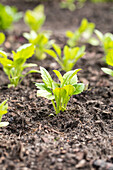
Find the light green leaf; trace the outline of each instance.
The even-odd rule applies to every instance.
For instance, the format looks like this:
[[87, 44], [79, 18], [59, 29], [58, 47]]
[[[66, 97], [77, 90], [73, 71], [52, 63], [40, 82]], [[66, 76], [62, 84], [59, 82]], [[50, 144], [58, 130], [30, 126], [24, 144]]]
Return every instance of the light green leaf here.
[[66, 31], [66, 35], [68, 38], [72, 38], [74, 34], [72, 31]]
[[32, 73], [40, 73], [40, 71], [38, 70], [29, 70], [31, 71], [27, 72], [25, 76]]
[[74, 91], [74, 87], [71, 85], [67, 85], [63, 87], [66, 91], [67, 93], [67, 99], [70, 95], [70, 97], [73, 95]]
[[2, 116], [7, 113], [8, 105], [7, 103], [6, 105], [7, 100], [3, 101], [0, 105], [0, 121], [1, 123]]
[[[77, 70], [68, 71], [68, 72], [64, 74], [63, 78], [63, 82], [62, 86], [67, 85], [72, 81], [70, 81], [77, 73], [77, 72], [81, 70], [82, 69], [75, 69]], [[73, 84], [73, 79], [72, 82]]]
[[100, 44], [98, 40], [96, 38], [92, 37], [88, 40], [88, 43], [94, 46], [98, 46]]
[[64, 104], [65, 100], [64, 102], [66, 95], [66, 90], [63, 88], [55, 88], [53, 91], [54, 97], [55, 95], [56, 107], [56, 113], [57, 115], [60, 111], [60, 110], [64, 111], [65, 109], [65, 105], [64, 107], [65, 102]]
[[65, 44], [63, 52], [65, 57], [65, 60], [68, 61], [68, 59], [72, 58], [70, 57], [71, 55], [71, 48], [70, 48], [66, 45]]
[[33, 63], [27, 63], [29, 64], [25, 64], [23, 67], [24, 69], [30, 67], [36, 67], [38, 65]]
[[113, 66], [113, 48], [111, 51], [110, 49], [106, 56], [106, 63], [111, 66]]
[[36, 7], [35, 6], [34, 10], [27, 10], [25, 14], [24, 20], [26, 24], [30, 27], [30, 29], [35, 31], [39, 31], [39, 30], [43, 24], [45, 20], [46, 17], [44, 13], [44, 6], [42, 5], [40, 5]]
[[103, 38], [104, 36], [99, 30], [95, 29], [94, 31], [100, 41], [103, 41]]
[[12, 50], [14, 61], [18, 62], [17, 61], [18, 59], [20, 64], [23, 63], [21, 64], [25, 63], [26, 59], [30, 58], [30, 56], [31, 58], [34, 53], [35, 48], [34, 45], [30, 44], [25, 44], [21, 46], [17, 49], [17, 53], [16, 53], [13, 51]]
[[51, 94], [53, 93], [51, 93], [46, 90], [37, 90], [37, 97], [43, 97], [48, 99], [49, 100], [53, 100], [54, 98], [55, 97]]
[[101, 68], [103, 72], [109, 75], [113, 76], [113, 70], [112, 70], [108, 68]]
[[2, 56], [5, 58], [7, 58], [7, 55], [4, 51], [0, 50], [0, 56], [1, 54], [0, 58]]
[[74, 85], [73, 85], [75, 89], [74, 88], [74, 93], [72, 94], [76, 95], [81, 93], [81, 91], [82, 93], [85, 87], [83, 83], [79, 83]]
[[45, 90], [49, 92], [50, 93], [52, 93], [50, 89], [46, 87], [47, 86], [43, 83], [35, 83], [36, 87], [41, 90]]
[[54, 44], [53, 43], [53, 47], [58, 55], [61, 56], [61, 49], [58, 45]]
[[41, 67], [40, 66], [41, 76], [43, 80], [43, 81], [47, 87], [52, 89], [52, 83], [53, 81], [49, 73], [45, 68]]
[[[8, 101], [6, 100], [4, 101], [0, 104], [0, 112], [2, 110], [6, 110], [8, 107], [9, 106], [5, 103]], [[5, 104], [6, 104], [6, 105], [5, 105]]]
[[57, 54], [52, 50], [45, 49], [44, 52], [45, 52], [49, 55], [56, 59], [57, 58]]
[[0, 46], [5, 40], [5, 36], [1, 31], [0, 36]]
[[10, 122], [0, 122], [0, 127], [5, 127], [10, 124], [8, 123]]
[[63, 78], [61, 74], [58, 70], [53, 70], [54, 73], [55, 71], [55, 73], [59, 79], [62, 85], [63, 82]]

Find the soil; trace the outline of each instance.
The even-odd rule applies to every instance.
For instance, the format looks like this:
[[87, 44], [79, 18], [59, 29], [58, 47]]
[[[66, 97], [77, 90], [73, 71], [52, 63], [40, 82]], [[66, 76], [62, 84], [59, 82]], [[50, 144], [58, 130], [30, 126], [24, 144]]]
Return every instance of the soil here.
[[[73, 170], [77, 169], [90, 170], [113, 170], [113, 78], [105, 74], [101, 71], [101, 67], [107, 66], [103, 60], [104, 53], [101, 47], [94, 47], [90, 45], [87, 45], [85, 56], [78, 61], [74, 68], [82, 68], [82, 71], [78, 75], [80, 82], [84, 82], [88, 86], [87, 90], [80, 94], [72, 97], [68, 104], [67, 111], [54, 116], [49, 115], [54, 112], [51, 102], [43, 98], [37, 98], [36, 94], [37, 90], [33, 82], [41, 82], [41, 78], [39, 74], [29, 74], [18, 87], [8, 89], [7, 86], [9, 82], [0, 64], [0, 103], [8, 97], [8, 113], [3, 118], [4, 121], [9, 121], [9, 125], [5, 128], [0, 128], [0, 170], [46, 170], [50, 169], [54, 170]], [[85, 17], [96, 24], [96, 28], [103, 32], [109, 32], [113, 33], [113, 3], [103, 4], [94, 4], [87, 2], [84, 7], [73, 12], [60, 9], [57, 2], [45, 2], [45, 11], [47, 18], [43, 29], [53, 30], [52, 36], [62, 48], [66, 43], [65, 32], [67, 30], [75, 30], [79, 25], [83, 17]], [[14, 30], [7, 32], [7, 37], [4, 46], [4, 50], [10, 54], [11, 50], [15, 50], [22, 44], [27, 42], [21, 34], [25, 31], [29, 30], [22, 20], [14, 26]], [[41, 66], [45, 67], [50, 73], [55, 80], [56, 78], [52, 70], [55, 69], [59, 69], [60, 67], [49, 55], [44, 61], [38, 61], [34, 56], [27, 62], [30, 62], [38, 64], [37, 69]], [[33, 9], [38, 3], [35, 1], [24, 2], [16, 1], [9, 1], [11, 2], [3, 1], [4, 4], [13, 5], [17, 6], [19, 10], [24, 11], [28, 8]]]

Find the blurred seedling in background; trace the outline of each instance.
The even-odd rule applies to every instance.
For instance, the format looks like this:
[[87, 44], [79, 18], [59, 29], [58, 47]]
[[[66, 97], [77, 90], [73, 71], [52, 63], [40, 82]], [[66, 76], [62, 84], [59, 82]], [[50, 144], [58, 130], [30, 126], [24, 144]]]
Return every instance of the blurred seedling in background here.
[[[113, 49], [109, 50], [109, 51], [106, 56], [105, 59], [106, 57], [106, 63], [111, 66], [113, 67]], [[104, 68], [106, 67], [102, 68], [101, 68], [103, 72], [105, 72], [107, 74], [111, 75], [113, 78], [113, 70], [108, 68]]]
[[20, 21], [19, 20], [21, 17], [22, 19], [22, 12], [17, 12], [17, 8], [15, 7], [7, 6], [3, 6], [5, 5], [0, 4], [0, 30], [3, 30], [1, 31], [6, 30], [4, 31], [11, 29], [14, 22]]
[[83, 44], [88, 43], [92, 45], [96, 46], [100, 43], [99, 42], [94, 36], [93, 38], [93, 33], [95, 28], [95, 24], [91, 22], [88, 22], [86, 18], [84, 18], [81, 22], [81, 23], [80, 27], [76, 30], [74, 31], [76, 32], [68, 31], [66, 33], [66, 37], [69, 38], [67, 42], [67, 43], [70, 47], [74, 47], [80, 44]]
[[44, 6], [42, 5], [38, 5], [38, 6], [33, 9], [34, 10], [27, 10], [25, 13], [24, 19], [25, 23], [29, 26], [30, 30], [34, 30], [35, 32], [39, 32], [41, 28], [45, 21], [46, 17], [44, 13]]
[[7, 55], [4, 51], [0, 50], [0, 62], [3, 66], [3, 69], [6, 74], [7, 75], [9, 80], [10, 80], [10, 84], [8, 85], [9, 89], [11, 87], [17, 87], [17, 85], [19, 85], [25, 76], [31, 73], [39, 72], [36, 70], [31, 70], [25, 74], [23, 74], [23, 72], [25, 68], [37, 66], [38, 65], [30, 63], [26, 64], [28, 63], [25, 64], [26, 60], [30, 58], [34, 53], [35, 48], [34, 45], [28, 44], [23, 44], [25, 45], [21, 46], [17, 49], [17, 52], [12, 51], [13, 56], [13, 60], [9, 59]]
[[53, 49], [55, 50], [45, 50], [45, 52], [55, 59], [59, 64], [60, 65], [62, 70], [67, 71], [65, 72], [72, 70], [72, 69], [78, 60], [79, 59], [85, 54], [85, 46], [79, 47], [77, 47], [71, 48], [66, 45], [64, 46], [63, 51], [63, 58], [62, 56], [62, 52], [61, 48], [58, 45], [54, 44], [53, 45]]
[[102, 47], [104, 51], [105, 55], [109, 52], [109, 50], [113, 49], [113, 34], [108, 32], [108, 33], [103, 34], [103, 33], [98, 30], [95, 30], [95, 33], [100, 41]]
[[38, 5], [37, 7], [32, 10], [27, 10], [25, 14], [24, 19], [25, 23], [29, 26], [30, 30], [30, 33], [24, 33], [23, 35], [28, 41], [34, 45], [35, 45], [36, 49], [35, 51], [35, 55], [37, 59], [42, 60], [46, 58], [46, 55], [44, 51], [45, 49], [49, 49], [50, 48], [54, 41], [53, 40], [49, 40], [50, 36], [50, 32], [44, 31], [41, 32], [42, 25], [44, 24], [46, 17], [44, 13], [44, 6], [42, 5]]
[[69, 71], [62, 76], [60, 72], [56, 70], [53, 70], [54, 72], [57, 76], [59, 80], [59, 82], [58, 83], [53, 80], [52, 79], [49, 73], [45, 68], [41, 67], [40, 66], [41, 78], [42, 76], [43, 83], [37, 83], [35, 84], [36, 86], [39, 90], [37, 90], [37, 95], [38, 97], [42, 97], [46, 98], [52, 102], [55, 112], [57, 115], [60, 111], [64, 112], [66, 110], [67, 106], [68, 103], [72, 95], [76, 95], [80, 93], [84, 90], [84, 84], [82, 83], [78, 83], [77, 74], [81, 69], [77, 69], [75, 70]]
[[61, 0], [60, 5], [61, 8], [66, 9], [64, 8], [71, 10], [69, 11], [73, 11], [77, 8], [79, 8], [83, 7], [84, 4], [86, 0]]
[[[4, 42], [5, 40], [5, 36], [4, 33], [0, 32], [0, 44], [1, 46]], [[0, 50], [2, 49], [1, 47]]]
[[10, 123], [8, 122], [2, 122], [2, 119], [3, 115], [7, 113], [8, 105], [7, 103], [6, 105], [7, 100], [3, 101], [0, 105], [0, 127], [4, 127], [8, 125]]
[[76, 9], [75, 0], [62, 0], [60, 4], [61, 9], [62, 8], [66, 8], [70, 10], [70, 11], [74, 11]]
[[49, 32], [37, 33], [34, 31], [32, 29], [30, 33], [25, 33], [23, 34], [24, 36], [29, 42], [30, 43], [34, 45], [35, 45], [36, 49], [35, 51], [35, 55], [37, 59], [42, 60], [46, 58], [45, 48], [46, 49], [50, 49], [52, 45], [54, 42], [54, 40], [49, 40], [50, 34], [49, 36]]

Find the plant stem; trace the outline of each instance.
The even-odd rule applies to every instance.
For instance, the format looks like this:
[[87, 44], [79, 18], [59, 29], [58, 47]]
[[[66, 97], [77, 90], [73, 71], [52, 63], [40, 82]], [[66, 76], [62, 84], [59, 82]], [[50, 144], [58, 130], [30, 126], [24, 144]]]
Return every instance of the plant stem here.
[[57, 110], [55, 105], [54, 100], [51, 100], [55, 111], [57, 114]]

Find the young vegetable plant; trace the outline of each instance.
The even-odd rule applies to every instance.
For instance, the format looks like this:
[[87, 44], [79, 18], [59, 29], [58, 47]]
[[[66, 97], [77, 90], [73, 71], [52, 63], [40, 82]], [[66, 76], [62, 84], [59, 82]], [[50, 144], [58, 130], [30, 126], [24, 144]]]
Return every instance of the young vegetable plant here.
[[50, 49], [50, 48], [54, 42], [53, 40], [49, 40], [49, 35], [50, 37], [49, 33], [44, 32], [42, 33], [37, 33], [34, 31], [32, 29], [30, 33], [25, 33], [23, 34], [25, 38], [29, 40], [29, 43], [33, 44], [33, 46], [34, 44], [36, 48], [35, 51], [35, 55], [37, 59], [42, 60], [46, 58], [46, 54], [44, 50], [46, 49]]
[[88, 22], [86, 18], [84, 18], [81, 23], [80, 27], [73, 33], [74, 32], [68, 31], [66, 32], [66, 36], [69, 38], [67, 42], [67, 44], [71, 47], [73, 47], [77, 45], [81, 42], [84, 43], [88, 43], [92, 45], [96, 45], [95, 46], [99, 44], [98, 40], [96, 38], [92, 37], [93, 31], [94, 33], [95, 24], [90, 22]]
[[[109, 51], [106, 56], [106, 63], [111, 66], [113, 66], [113, 49], [109, 50]], [[113, 70], [108, 68], [101, 68], [104, 73], [105, 71], [105, 73], [110, 75], [113, 76]]]
[[60, 7], [62, 8], [66, 8], [70, 10], [70, 11], [74, 11], [76, 8], [75, 4], [75, 0], [63, 0], [62, 2], [61, 0]]
[[8, 122], [1, 122], [2, 120], [2, 116], [7, 113], [8, 105], [7, 103], [6, 105], [7, 100], [3, 101], [0, 105], [0, 127], [4, 127], [8, 125], [10, 123]]
[[17, 12], [17, 8], [15, 7], [5, 6], [1, 4], [0, 5], [0, 30], [6, 30], [11, 28], [13, 23], [18, 21], [22, 16], [22, 12]]
[[44, 6], [43, 5], [39, 5], [32, 10], [27, 10], [25, 14], [24, 19], [25, 23], [29, 26], [30, 30], [35, 30], [33, 31], [38, 32], [44, 23], [44, 22], [46, 18], [45, 14], [44, 13]]
[[0, 34], [0, 45], [4, 43], [3, 42], [5, 41], [5, 36], [1, 31]]
[[62, 76], [60, 72], [56, 70], [53, 70], [56, 75], [58, 78], [60, 82], [58, 82], [58, 83], [53, 80], [52, 79], [49, 73], [45, 68], [41, 67], [40, 66], [41, 78], [42, 76], [43, 83], [37, 83], [35, 84], [39, 90], [37, 90], [37, 96], [39, 97], [43, 97], [49, 99], [47, 100], [51, 100], [56, 114], [57, 114], [61, 111], [65, 111], [68, 103], [72, 95], [75, 95], [81, 93], [84, 89], [84, 84], [82, 83], [78, 83], [77, 74], [81, 69], [77, 69], [75, 70], [69, 71]]
[[23, 35], [28, 41], [34, 45], [35, 45], [36, 49], [35, 51], [35, 55], [37, 59], [42, 60], [46, 58], [46, 55], [44, 51], [45, 49], [49, 49], [53, 43], [54, 42], [53, 40], [49, 40], [50, 36], [50, 33], [48, 32], [43, 32], [45, 31], [41, 32], [40, 30], [42, 26], [43, 25], [46, 18], [44, 12], [44, 6], [42, 5], [38, 5], [37, 7], [32, 10], [28, 10], [26, 11], [24, 19], [26, 24], [28, 25], [30, 29], [30, 33], [24, 33]]
[[77, 61], [79, 60], [77, 59], [79, 59], [85, 54], [84, 50], [85, 52], [85, 46], [79, 47], [77, 47], [71, 48], [66, 45], [64, 46], [63, 53], [64, 54], [62, 58], [61, 49], [58, 45], [54, 44], [53, 43], [53, 47], [55, 51], [55, 52], [52, 50], [45, 50], [45, 52], [51, 56], [58, 62], [62, 69], [63, 70], [67, 72], [68, 71], [72, 70], [72, 69]]
[[100, 41], [106, 55], [108, 53], [110, 49], [113, 49], [113, 34], [109, 33], [104, 34], [99, 31], [100, 30], [95, 30], [95, 32], [97, 36]]
[[34, 53], [35, 48], [34, 45], [29, 44], [25, 44], [16, 50], [18, 51], [16, 52], [12, 51], [13, 55], [13, 60], [12, 60], [8, 58], [6, 53], [0, 50], [0, 62], [3, 66], [3, 69], [6, 74], [8, 77], [10, 81], [10, 85], [9, 83], [8, 87], [14, 86], [12, 87], [16, 87], [19, 83], [20, 84], [24, 77], [30, 73], [38, 72], [40, 71], [35, 70], [31, 70], [25, 74], [23, 74], [23, 72], [25, 68], [37, 66], [36, 64], [32, 64], [32, 63], [25, 64], [26, 60], [31, 57]]

